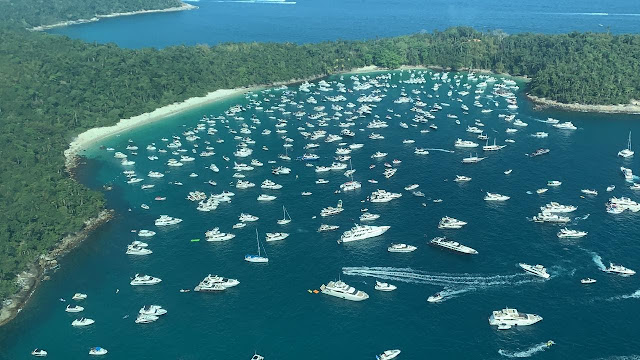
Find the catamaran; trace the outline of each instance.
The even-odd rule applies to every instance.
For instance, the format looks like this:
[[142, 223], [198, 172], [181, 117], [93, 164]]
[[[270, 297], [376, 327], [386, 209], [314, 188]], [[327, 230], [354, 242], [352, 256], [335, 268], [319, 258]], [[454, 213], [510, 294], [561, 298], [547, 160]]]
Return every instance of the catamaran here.
[[631, 150], [631, 132], [629, 132], [628, 143], [628, 144], [627, 148], [622, 150], [618, 152], [618, 156], [625, 158], [628, 158], [633, 156], [634, 155], [634, 151]]

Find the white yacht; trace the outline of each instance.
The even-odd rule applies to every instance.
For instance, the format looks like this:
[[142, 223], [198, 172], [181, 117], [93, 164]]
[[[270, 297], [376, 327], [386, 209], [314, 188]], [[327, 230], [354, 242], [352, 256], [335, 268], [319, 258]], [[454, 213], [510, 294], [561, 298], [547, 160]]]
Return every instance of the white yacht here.
[[484, 198], [485, 201], [506, 201], [510, 199], [510, 197], [505, 195], [501, 195], [501, 194], [487, 192], [485, 197]]
[[565, 228], [560, 229], [560, 230], [557, 234], [558, 239], [559, 238], [581, 238], [587, 235], [588, 233], [584, 231], [572, 230], [570, 230], [565, 227]]
[[67, 305], [65, 311], [70, 313], [74, 313], [81, 312], [84, 310], [84, 307], [77, 305]]
[[87, 295], [82, 293], [75, 293], [72, 298], [72, 299], [77, 301], [86, 299], [87, 297]]
[[417, 247], [410, 245], [400, 243], [398, 244], [391, 244], [388, 248], [388, 252], [399, 253], [406, 253], [416, 251]]
[[82, 317], [82, 318], [77, 319], [73, 320], [72, 324], [71, 325], [75, 327], [78, 327], [87, 326], [95, 323], [96, 322], [92, 319]]
[[383, 173], [384, 177], [388, 179], [392, 177], [397, 171], [397, 169], [395, 168], [387, 168]]
[[558, 123], [553, 125], [555, 128], [565, 130], [576, 130], [577, 128], [572, 122], [568, 121], [569, 122]]
[[262, 189], [266, 189], [277, 190], [282, 188], [283, 186], [272, 181], [268, 179], [262, 182], [261, 187]]
[[493, 311], [492, 315], [489, 318], [489, 324], [493, 326], [497, 326], [503, 324], [514, 326], [525, 326], [534, 324], [542, 320], [541, 316], [533, 314], [519, 313], [516, 309], [507, 308], [497, 311]]
[[211, 275], [209, 275], [203, 279], [194, 289], [194, 291], [199, 292], [217, 292], [226, 290], [226, 288], [222, 283], [215, 281], [211, 278]]
[[257, 200], [260, 201], [272, 201], [276, 199], [278, 197], [271, 195], [266, 194], [262, 194], [258, 196]]
[[266, 241], [268, 242], [282, 240], [286, 239], [291, 234], [287, 233], [282, 233], [278, 232], [276, 233], [266, 233]]
[[336, 230], [340, 227], [336, 225], [321, 224], [317, 231], [320, 232], [324, 232]]
[[609, 267], [603, 270], [604, 272], [621, 275], [624, 276], [631, 276], [635, 274], [636, 272], [621, 265], [617, 265], [612, 263], [611, 262]]
[[137, 319], [136, 317], [135, 323], [140, 324], [145, 324], [154, 322], [158, 320], [159, 318], [158, 316], [154, 315], [152, 315], [138, 314]]
[[382, 354], [376, 355], [376, 360], [388, 360], [395, 359], [401, 352], [402, 351], [398, 349], [395, 349], [391, 350], [385, 350]]
[[387, 153], [379, 152], [379, 151], [377, 152], [372, 155], [371, 154], [371, 158], [376, 159], [384, 157], [388, 154]]
[[336, 207], [327, 207], [322, 209], [320, 215], [323, 217], [325, 217], [339, 214], [340, 213], [344, 210], [342, 206], [342, 201], [340, 200], [339, 199]]
[[443, 237], [436, 237], [430, 241], [430, 244], [458, 252], [466, 254], [478, 254], [478, 252], [474, 249], [466, 246], [454, 241], [448, 240]]
[[152, 253], [152, 250], [142, 246], [132, 244], [127, 246], [126, 254], [131, 255], [148, 255]]
[[208, 276], [204, 278], [202, 282], [200, 283], [201, 285], [206, 282], [207, 283], [212, 283], [219, 284], [224, 287], [227, 288], [238, 286], [240, 282], [236, 279], [225, 278], [221, 276], [208, 274]]
[[345, 231], [338, 242], [338, 243], [342, 243], [349, 242], [366, 239], [379, 236], [385, 233], [391, 226], [374, 226], [354, 224], [356, 225], [349, 230]]
[[419, 155], [429, 155], [429, 151], [425, 149], [421, 148], [415, 148], [414, 153], [414, 154]]
[[141, 230], [139, 231], [138, 232], [138, 236], [143, 237], [150, 237], [155, 235], [156, 233], [154, 231], [148, 230]]
[[553, 223], [565, 223], [570, 222], [570, 218], [565, 216], [561, 216], [556, 214], [553, 214], [549, 212], [544, 211], [533, 217], [533, 221], [536, 222], [542, 223], [546, 222]]
[[393, 193], [378, 189], [371, 194], [369, 198], [369, 201], [373, 203], [379, 203], [388, 202], [395, 199], [402, 197], [402, 193]]
[[443, 296], [441, 292], [439, 292], [435, 294], [430, 296], [427, 298], [427, 302], [434, 303], [441, 302], [443, 298]]
[[536, 192], [538, 194], [542, 194], [548, 191], [550, 189], [546, 188], [539, 188], [541, 189], [537, 189]]
[[48, 355], [47, 351], [42, 349], [36, 348], [31, 353], [32, 356], [39, 357], [45, 357]]
[[533, 137], [540, 138], [544, 138], [548, 137], [548, 133], [544, 132], [537, 132], [531, 135]]
[[454, 145], [455, 147], [464, 148], [474, 148], [479, 146], [479, 144], [471, 141], [463, 140], [459, 138], [455, 141]]
[[417, 184], [411, 184], [413, 185], [406, 186], [404, 189], [407, 191], [411, 191], [416, 189], [420, 186]]
[[632, 170], [628, 168], [622, 167], [620, 167], [620, 169], [624, 176], [626, 181], [633, 181], [634, 177]]
[[145, 305], [139, 310], [139, 314], [148, 315], [161, 316], [166, 314], [167, 312], [168, 311], [161, 306], [159, 305]]
[[376, 280], [376, 284], [374, 288], [376, 290], [385, 292], [389, 292], [394, 290], [398, 288], [394, 285], [383, 282], [377, 281]]
[[321, 292], [325, 294], [348, 300], [355, 301], [362, 301], [368, 299], [369, 295], [363, 291], [358, 290], [354, 288], [339, 280], [340, 281], [330, 281], [327, 285], [323, 284], [320, 288]]
[[152, 277], [154, 276], [136, 274], [135, 276], [130, 283], [130, 285], [134, 286], [153, 285], [160, 283], [162, 281], [160, 278]]
[[582, 193], [587, 195], [596, 196], [598, 195], [598, 191], [591, 189], [582, 189], [581, 191]]
[[459, 229], [466, 225], [467, 223], [451, 217], [445, 216], [440, 221], [438, 227], [440, 229]]
[[255, 353], [250, 360], [264, 360], [264, 357], [256, 353]]
[[472, 180], [472, 178], [471, 177], [456, 175], [456, 178], [453, 180], [456, 182], [467, 182]]
[[218, 227], [216, 227], [211, 230], [206, 231], [205, 233], [206, 241], [213, 242], [217, 242], [230, 240], [234, 238], [235, 234], [221, 232]]
[[625, 158], [628, 158], [633, 156], [634, 155], [634, 151], [631, 150], [631, 132], [629, 132], [628, 143], [628, 144], [627, 148], [622, 150], [618, 152], [618, 156]]
[[379, 214], [374, 214], [366, 212], [362, 214], [359, 216], [360, 221], [372, 221], [377, 219], [381, 217], [380, 216]]
[[340, 185], [341, 192], [342, 191], [351, 191], [359, 189], [362, 187], [361, 183], [357, 181], [351, 180]]
[[260, 219], [256, 216], [251, 215], [249, 214], [241, 213], [239, 217], [239, 221], [242, 222], [254, 222]]
[[562, 205], [556, 202], [551, 202], [540, 208], [542, 212], [559, 213], [569, 213], [574, 211], [577, 210], [577, 206], [567, 205]]
[[174, 218], [167, 215], [161, 215], [160, 218], [156, 219], [155, 221], [155, 225], [158, 226], [163, 226], [174, 225], [182, 222], [183, 220], [179, 218]]
[[547, 186], [553, 187], [557, 187], [561, 185], [562, 183], [561, 181], [553, 180], [547, 182]]
[[89, 355], [99, 356], [104, 355], [105, 355], [108, 353], [107, 349], [100, 347], [91, 347], [89, 351]]
[[519, 266], [524, 270], [529, 273], [542, 278], [547, 279], [550, 277], [544, 266], [540, 265], [539, 264], [534, 266], [523, 263], [519, 263]]
[[469, 164], [473, 163], [477, 163], [487, 158], [485, 157], [478, 157], [477, 154], [475, 155], [470, 154], [469, 157], [466, 157], [462, 159], [462, 163]]
[[581, 284], [591, 284], [596, 283], [596, 280], [591, 278], [585, 278], [580, 280]]

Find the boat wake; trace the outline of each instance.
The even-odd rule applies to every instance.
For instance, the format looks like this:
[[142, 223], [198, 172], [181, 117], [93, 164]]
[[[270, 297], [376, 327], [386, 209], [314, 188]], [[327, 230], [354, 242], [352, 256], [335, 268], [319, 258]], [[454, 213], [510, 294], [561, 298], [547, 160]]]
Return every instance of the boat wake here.
[[640, 289], [630, 294], [620, 295], [611, 297], [606, 300], [608, 301], [613, 301], [629, 299], [640, 299]]
[[536, 345], [528, 349], [520, 351], [511, 352], [501, 349], [497, 352], [501, 355], [510, 358], [523, 358], [530, 357], [535, 354], [546, 350], [550, 347], [547, 341]]
[[604, 271], [606, 268], [602, 260], [601, 256], [594, 252], [591, 252], [593, 262], [597, 265], [600, 270]]
[[524, 273], [505, 275], [484, 275], [464, 273], [436, 273], [406, 268], [382, 267], [344, 267], [342, 270], [344, 275], [371, 277], [378, 279], [428, 285], [440, 286], [445, 289], [439, 293], [443, 296], [442, 301], [456, 297], [467, 292], [486, 289], [491, 287], [506, 286], [516, 286], [539, 281]]
[[437, 151], [449, 153], [454, 153], [454, 151], [449, 150], [445, 149], [433, 148], [428, 148], [425, 150], [432, 151]]

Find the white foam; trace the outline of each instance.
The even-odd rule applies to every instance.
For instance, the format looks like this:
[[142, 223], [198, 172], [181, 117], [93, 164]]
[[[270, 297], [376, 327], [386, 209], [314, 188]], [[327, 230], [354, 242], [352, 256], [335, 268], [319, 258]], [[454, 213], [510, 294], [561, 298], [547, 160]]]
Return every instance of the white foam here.
[[511, 358], [523, 358], [530, 357], [536, 353], [544, 351], [548, 349], [549, 347], [546, 342], [545, 343], [541, 343], [534, 346], [528, 349], [520, 351], [511, 352], [501, 349], [498, 351], [500, 355]]

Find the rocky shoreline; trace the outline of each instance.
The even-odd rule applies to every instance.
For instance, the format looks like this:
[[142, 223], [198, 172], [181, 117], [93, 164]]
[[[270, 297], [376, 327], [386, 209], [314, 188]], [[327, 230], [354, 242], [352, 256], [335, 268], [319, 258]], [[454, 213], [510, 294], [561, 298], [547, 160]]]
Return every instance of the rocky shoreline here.
[[115, 13], [103, 15], [97, 15], [92, 18], [88, 19], [81, 19], [61, 22], [53, 24], [47, 25], [42, 25], [31, 28], [28, 30], [35, 31], [43, 31], [55, 28], [68, 26], [72, 25], [96, 22], [103, 18], [109, 18], [123, 16], [128, 16], [141, 14], [156, 13], [171, 12], [189, 10], [197, 9], [199, 7], [186, 3], [182, 3], [181, 6], [163, 9], [143, 10], [119, 13]]
[[104, 209], [97, 216], [86, 221], [83, 229], [76, 233], [68, 235], [61, 240], [57, 247], [45, 255], [43, 255], [27, 270], [19, 274], [16, 278], [16, 282], [20, 288], [18, 292], [3, 302], [0, 311], [0, 326], [4, 325], [14, 318], [23, 308], [36, 290], [38, 286], [42, 281], [47, 279], [47, 275], [48, 271], [58, 268], [58, 260], [81, 243], [93, 231], [113, 218], [113, 211]]
[[613, 114], [640, 114], [640, 101], [633, 100], [630, 104], [608, 105], [593, 105], [574, 103], [570, 104], [558, 102], [553, 100], [542, 98], [527, 94], [527, 98], [533, 102], [536, 106], [536, 109], [548, 108], [549, 107], [557, 108], [562, 110], [580, 112], [608, 113]]

